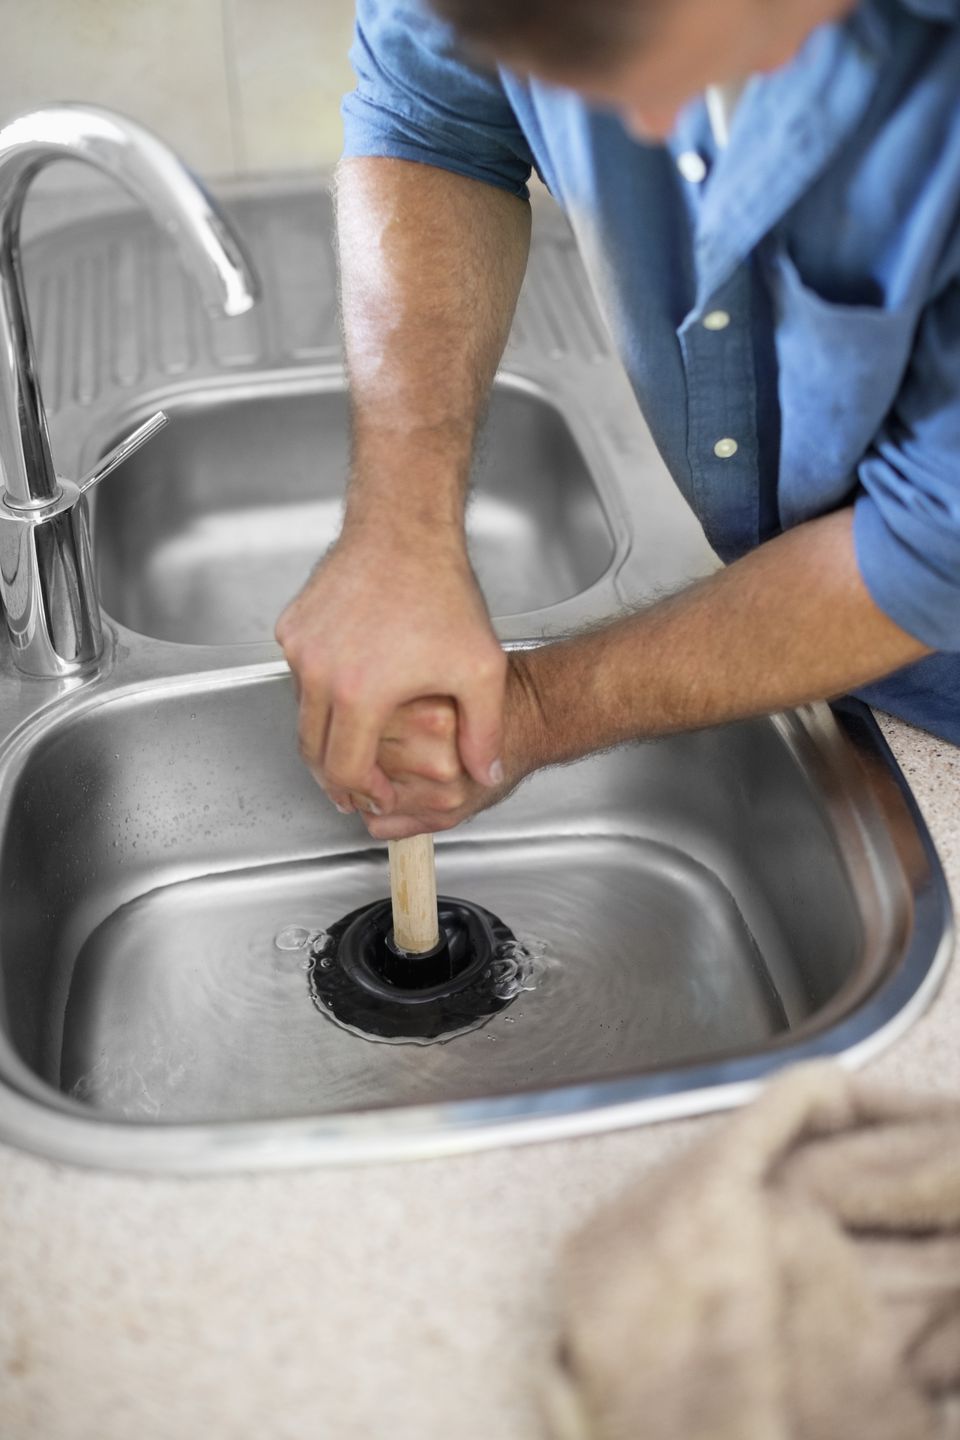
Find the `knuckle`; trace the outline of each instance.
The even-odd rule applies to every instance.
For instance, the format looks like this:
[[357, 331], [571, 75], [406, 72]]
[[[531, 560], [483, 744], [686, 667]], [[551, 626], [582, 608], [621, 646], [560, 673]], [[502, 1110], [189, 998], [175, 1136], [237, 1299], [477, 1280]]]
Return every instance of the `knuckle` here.
[[461, 777], [461, 763], [455, 753], [446, 750], [440, 755], [431, 756], [425, 767], [426, 773], [426, 779], [435, 780], [438, 785], [450, 785]]
[[284, 651], [285, 657], [290, 668], [296, 677], [302, 693], [318, 696], [325, 692], [328, 672], [324, 656], [317, 651], [289, 642]]
[[441, 814], [449, 814], [461, 808], [465, 799], [461, 786], [452, 786], [435, 798], [435, 807]]
[[301, 649], [297, 641], [297, 637], [288, 631], [284, 632], [276, 630], [276, 638], [281, 647], [283, 655], [289, 666], [296, 674], [301, 675], [303, 670], [303, 662]]
[[274, 636], [282, 646], [294, 640], [297, 634], [297, 613], [295, 603], [291, 603], [278, 615], [274, 628]]
[[330, 791], [338, 791], [346, 793], [363, 788], [356, 783], [356, 777], [348, 774], [342, 767], [338, 766], [334, 769], [327, 767], [324, 772], [324, 779], [325, 787]]
[[480, 678], [490, 682], [501, 679], [505, 675], [507, 667], [507, 654], [501, 647], [496, 647], [480, 657], [477, 669]]
[[453, 707], [449, 702], [441, 701], [432, 701], [425, 705], [420, 718], [420, 724], [424, 731], [435, 739], [451, 740], [456, 730], [456, 715]]
[[325, 653], [317, 647], [294, 644], [290, 649], [296, 660], [304, 682], [313, 685], [319, 685], [328, 679], [328, 667]]
[[397, 756], [382, 744], [377, 753], [376, 760], [377, 765], [391, 785], [396, 785], [398, 781], [405, 780], [409, 772], [404, 766], [401, 758]]
[[433, 758], [427, 768], [426, 778], [443, 785], [450, 785], [458, 779], [461, 773], [460, 766], [456, 756], [447, 753]]
[[471, 668], [468, 679], [474, 689], [480, 689], [487, 690], [502, 686], [506, 673], [504, 660], [497, 657], [479, 659]]
[[350, 668], [337, 673], [331, 684], [331, 696], [335, 706], [348, 709], [356, 708], [362, 701], [365, 691], [363, 672], [355, 668]]

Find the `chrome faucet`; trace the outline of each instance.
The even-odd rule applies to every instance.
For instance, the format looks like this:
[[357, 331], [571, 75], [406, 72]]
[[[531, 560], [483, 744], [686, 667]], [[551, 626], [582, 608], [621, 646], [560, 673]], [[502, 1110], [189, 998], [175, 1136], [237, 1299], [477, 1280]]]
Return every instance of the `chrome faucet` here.
[[33, 341], [27, 315], [19, 249], [20, 220], [26, 192], [37, 172], [56, 159], [81, 159], [112, 176], [145, 205], [175, 245], [211, 311], [232, 316], [247, 312], [259, 294], [255, 274], [228, 222], [204, 190], [166, 145], [133, 121], [104, 109], [66, 103], [24, 114], [0, 128], [0, 530], [0, 593], [16, 665], [25, 674], [53, 679], [94, 670], [103, 652], [102, 622], [92, 563], [85, 493], [166, 422], [161, 411], [108, 454], [78, 484], [57, 475], [53, 463]]

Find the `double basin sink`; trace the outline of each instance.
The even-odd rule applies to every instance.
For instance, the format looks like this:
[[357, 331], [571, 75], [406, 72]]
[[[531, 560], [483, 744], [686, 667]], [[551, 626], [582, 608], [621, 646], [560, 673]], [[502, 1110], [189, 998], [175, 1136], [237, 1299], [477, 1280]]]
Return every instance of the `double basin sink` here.
[[[129, 214], [73, 224], [36, 243], [27, 265], [36, 298], [57, 450], [84, 464], [161, 403], [170, 425], [98, 489], [93, 516], [94, 548], [110, 638], [110, 660], [95, 679], [56, 685], [4, 674], [0, 702], [0, 1138], [50, 1156], [90, 1165], [184, 1171], [444, 1153], [503, 1141], [573, 1134], [736, 1104], [779, 1066], [817, 1054], [862, 1059], [903, 1031], [933, 995], [949, 956], [952, 923], [941, 869], [910, 795], [867, 710], [853, 703], [823, 706], [618, 750], [531, 778], [503, 804], [437, 841], [439, 886], [500, 914], [522, 942], [528, 962], [513, 1002], [480, 1028], [435, 1045], [374, 1043], [337, 1026], [312, 1003], [306, 938], [387, 891], [386, 859], [356, 818], [336, 814], [297, 756], [295, 696], [271, 634], [275, 617], [337, 533], [348, 449], [348, 410], [330, 291], [328, 202], [322, 193], [273, 191], [238, 198], [233, 208], [265, 278], [266, 301], [239, 338], [194, 314], [160, 241]], [[537, 230], [529, 278], [484, 432], [468, 526], [474, 564], [505, 644], [534, 644], [705, 572], [713, 562], [694, 522], [665, 476], [593, 309], [567, 231], [548, 213]], [[105, 314], [119, 317], [92, 373], [81, 345], [72, 376], [48, 340], [85, 313], [98, 283]], [[123, 301], [124, 277], [154, 300], [138, 309]]]

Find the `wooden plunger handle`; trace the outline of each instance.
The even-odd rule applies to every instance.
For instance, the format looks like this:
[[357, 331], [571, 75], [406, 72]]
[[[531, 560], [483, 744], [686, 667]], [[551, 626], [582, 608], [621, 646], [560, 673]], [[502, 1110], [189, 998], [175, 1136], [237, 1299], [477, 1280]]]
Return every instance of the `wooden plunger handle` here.
[[422, 954], [434, 948], [439, 942], [438, 910], [433, 836], [426, 834], [407, 839], [389, 841], [388, 846], [393, 914], [394, 940], [398, 948], [410, 954]]

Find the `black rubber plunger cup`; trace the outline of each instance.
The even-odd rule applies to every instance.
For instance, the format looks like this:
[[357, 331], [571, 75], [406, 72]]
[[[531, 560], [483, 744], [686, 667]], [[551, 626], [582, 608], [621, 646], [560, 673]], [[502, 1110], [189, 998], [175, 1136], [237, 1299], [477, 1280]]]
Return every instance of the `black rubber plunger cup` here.
[[511, 1003], [514, 995], [499, 984], [495, 960], [515, 938], [506, 925], [483, 907], [463, 900], [436, 896], [432, 836], [390, 843], [392, 898], [352, 911], [329, 928], [322, 948], [314, 954], [310, 983], [315, 1003], [329, 1016], [350, 1029], [381, 1040], [420, 1042], [445, 1038], [475, 1027]]

